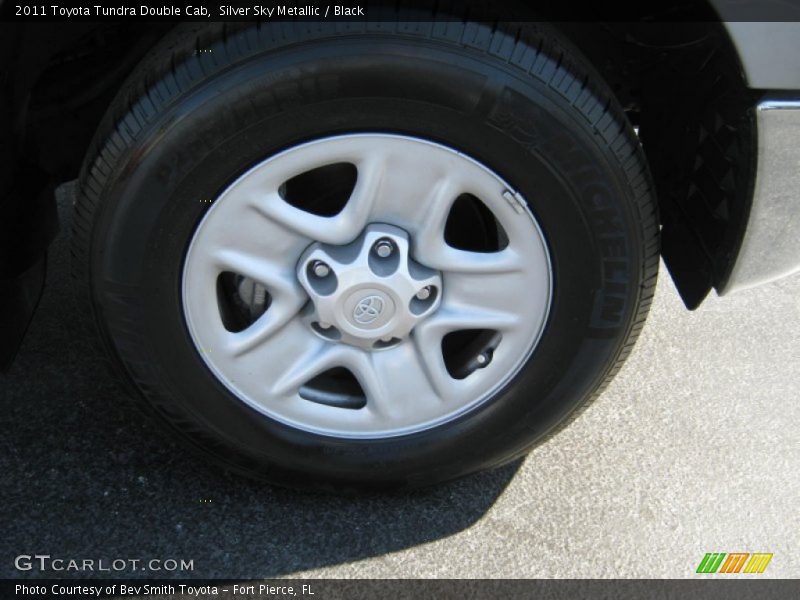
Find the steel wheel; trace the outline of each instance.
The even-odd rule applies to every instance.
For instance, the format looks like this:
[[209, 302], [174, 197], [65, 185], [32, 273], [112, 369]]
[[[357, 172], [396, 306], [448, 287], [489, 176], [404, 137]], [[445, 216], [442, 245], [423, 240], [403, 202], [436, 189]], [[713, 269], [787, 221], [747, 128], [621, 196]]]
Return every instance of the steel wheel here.
[[[379, 134], [335, 136], [291, 148], [254, 166], [219, 195], [197, 228], [185, 259], [182, 294], [186, 321], [192, 338], [209, 369], [240, 399], [261, 412], [288, 425], [319, 434], [352, 438], [377, 438], [409, 434], [450, 421], [489, 398], [514, 377], [533, 351], [547, 318], [551, 295], [551, 270], [545, 240], [523, 198], [489, 168], [455, 150], [416, 138]], [[472, 216], [473, 239], [452, 241], [450, 229], [462, 227]], [[341, 191], [331, 202], [331, 189]]]
[[73, 255], [79, 294], [119, 375], [176, 436], [226, 468], [276, 484], [315, 490], [405, 489], [440, 483], [513, 461], [568, 422], [617, 372], [641, 330], [653, 292], [659, 257], [659, 219], [642, 148], [614, 96], [554, 28], [542, 24], [487, 25], [462, 16], [443, 27], [412, 19], [394, 29], [374, 21], [343, 29], [340, 23], [289, 22], [238, 27], [186, 24], [164, 38], [164, 50], [139, 64], [97, 134], [97, 152], [86, 158], [75, 209]]

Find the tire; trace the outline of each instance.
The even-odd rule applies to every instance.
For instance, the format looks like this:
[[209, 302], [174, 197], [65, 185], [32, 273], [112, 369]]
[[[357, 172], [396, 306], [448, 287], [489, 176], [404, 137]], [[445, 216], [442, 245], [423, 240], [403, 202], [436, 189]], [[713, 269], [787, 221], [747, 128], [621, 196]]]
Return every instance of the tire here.
[[[644, 322], [655, 287], [659, 253], [658, 218], [647, 167], [637, 139], [615, 99], [582, 57], [547, 27], [493, 28], [468, 22], [448, 25], [363, 23], [342, 30], [341, 24], [299, 22], [231, 30], [220, 26], [179, 28], [139, 65], [110, 108], [84, 165], [74, 219], [74, 271], [79, 297], [98, 326], [102, 343], [119, 375], [182, 438], [231, 469], [284, 486], [338, 491], [369, 488], [394, 489], [436, 484], [509, 462], [525, 453], [567, 421], [613, 377], [628, 354]], [[239, 389], [214, 360], [215, 348], [201, 348], [203, 318], [192, 321], [189, 295], [194, 241], [228, 201], [224, 193], [265, 162], [334, 141], [378, 140], [389, 144], [416, 143], [423, 151], [465, 157], [507, 187], [506, 205], [534, 224], [530, 238], [542, 237], [544, 251], [521, 238], [524, 266], [545, 259], [539, 285], [513, 291], [525, 329], [536, 310], [542, 324], [530, 327], [529, 341], [517, 346], [519, 365], [507, 364], [505, 380], [497, 374], [490, 393], [459, 411], [403, 430], [363, 429], [353, 435], [297, 423], [273, 410], [259, 410]], [[501, 230], [491, 224], [480, 231], [500, 245]], [[399, 261], [411, 261], [416, 243], [413, 239]], [[265, 369], [292, 351], [271, 353]], [[419, 343], [415, 328], [401, 344]], [[466, 381], [483, 366], [473, 364]], [[310, 267], [297, 277], [314, 278]], [[336, 252], [323, 248], [336, 264]]]

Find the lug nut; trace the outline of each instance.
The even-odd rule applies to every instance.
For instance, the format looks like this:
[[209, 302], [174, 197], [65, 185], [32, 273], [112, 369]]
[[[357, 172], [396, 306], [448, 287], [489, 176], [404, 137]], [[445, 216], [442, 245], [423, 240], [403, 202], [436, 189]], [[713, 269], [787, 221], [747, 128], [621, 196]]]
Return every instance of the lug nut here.
[[425, 286], [417, 292], [416, 297], [419, 300], [427, 300], [431, 295], [432, 291], [430, 286]]
[[320, 321], [318, 324], [321, 329], [328, 329], [332, 327], [332, 324], [324, 321]]
[[314, 275], [320, 278], [325, 278], [330, 272], [330, 267], [322, 261], [317, 260], [312, 263], [311, 268]]
[[386, 258], [390, 256], [394, 250], [394, 246], [392, 242], [386, 239], [382, 239], [375, 244], [374, 249], [377, 255], [382, 258]]
[[476, 361], [479, 366], [482, 367], [489, 363], [489, 358], [487, 354], [488, 353], [483, 352], [479, 354], [478, 354], [476, 358]]

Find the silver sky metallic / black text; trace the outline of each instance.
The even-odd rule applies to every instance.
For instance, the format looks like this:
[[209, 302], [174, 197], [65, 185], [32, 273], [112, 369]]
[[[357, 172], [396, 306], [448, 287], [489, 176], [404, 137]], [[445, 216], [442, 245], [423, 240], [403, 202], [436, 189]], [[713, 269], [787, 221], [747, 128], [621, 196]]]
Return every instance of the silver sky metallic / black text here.
[[278, 5], [270, 6], [255, 5], [251, 6], [236, 6], [224, 5], [219, 7], [219, 17], [254, 17], [269, 18], [292, 17], [338, 17], [342, 16], [355, 17], [365, 17], [365, 12], [363, 6], [352, 6], [330, 5], [317, 6], [313, 5], [297, 6]]

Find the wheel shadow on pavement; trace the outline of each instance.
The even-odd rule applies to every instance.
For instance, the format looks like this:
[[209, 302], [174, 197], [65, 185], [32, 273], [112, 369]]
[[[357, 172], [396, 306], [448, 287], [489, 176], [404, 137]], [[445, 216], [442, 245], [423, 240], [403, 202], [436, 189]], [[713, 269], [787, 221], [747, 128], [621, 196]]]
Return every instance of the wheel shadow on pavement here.
[[[345, 497], [294, 492], [241, 478], [209, 466], [159, 431], [114, 382], [104, 361], [90, 351], [91, 333], [81, 331], [76, 322], [70, 287], [67, 237], [70, 199], [69, 188], [58, 196], [63, 231], [51, 249], [45, 292], [20, 354], [9, 372], [0, 378], [0, 412], [3, 425], [0, 456], [0, 488], [4, 491], [0, 520], [4, 525], [0, 577], [101, 577], [116, 576], [266, 578], [383, 555], [454, 535], [478, 521], [499, 497], [519, 467], [518, 463], [432, 489], [400, 494], [373, 494]], [[70, 560], [102, 559], [107, 567], [113, 559], [192, 561], [193, 570], [131, 572], [19, 571], [14, 567], [15, 556], [37, 554]]]

